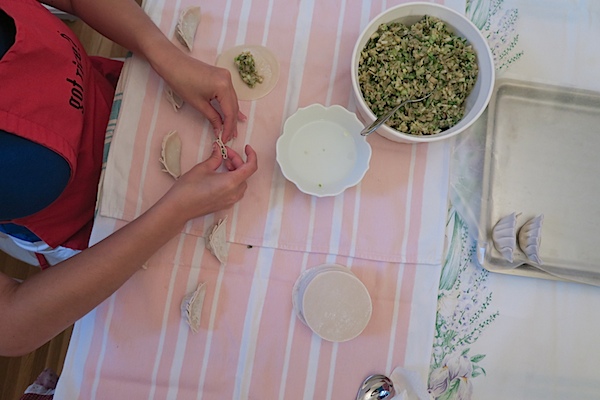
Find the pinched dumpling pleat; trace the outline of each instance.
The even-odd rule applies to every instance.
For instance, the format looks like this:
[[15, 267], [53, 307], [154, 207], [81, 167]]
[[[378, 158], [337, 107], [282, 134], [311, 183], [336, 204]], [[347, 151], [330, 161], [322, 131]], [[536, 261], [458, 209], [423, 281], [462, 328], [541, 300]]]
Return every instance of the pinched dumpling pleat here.
[[189, 326], [193, 333], [199, 332], [203, 303], [206, 291], [206, 283], [201, 283], [194, 292], [188, 294], [182, 299], [181, 308], [182, 316]]
[[541, 232], [544, 216], [541, 214], [527, 221], [520, 229], [518, 235], [518, 240], [519, 246], [529, 260], [539, 265], [543, 264], [541, 258], [540, 260], [539, 252], [541, 241]]
[[223, 159], [227, 159], [228, 157], [227, 150], [225, 145], [222, 140], [222, 128], [218, 136], [215, 140], [215, 142], [219, 147], [221, 154], [221, 155]]
[[513, 262], [513, 254], [516, 247], [516, 226], [518, 214], [514, 213], [514, 212], [500, 219], [492, 229], [492, 237], [494, 246], [501, 254], [504, 258], [510, 262]]
[[183, 106], [184, 102], [184, 100], [175, 92], [169, 87], [167, 86], [165, 90], [166, 97], [168, 101], [173, 107], [174, 111], [176, 112]]
[[183, 10], [178, 21], [176, 33], [179, 40], [186, 46], [189, 51], [192, 51], [195, 36], [201, 17], [201, 8], [198, 6], [192, 6]]
[[177, 131], [170, 131], [164, 138], [162, 142], [161, 156], [159, 160], [163, 166], [163, 171], [168, 173], [176, 179], [181, 175], [181, 157], [182, 143]]
[[213, 226], [206, 240], [206, 247], [219, 261], [222, 264], [226, 263], [228, 255], [228, 250], [226, 236], [226, 226], [227, 216], [223, 219], [219, 220], [219, 222]]

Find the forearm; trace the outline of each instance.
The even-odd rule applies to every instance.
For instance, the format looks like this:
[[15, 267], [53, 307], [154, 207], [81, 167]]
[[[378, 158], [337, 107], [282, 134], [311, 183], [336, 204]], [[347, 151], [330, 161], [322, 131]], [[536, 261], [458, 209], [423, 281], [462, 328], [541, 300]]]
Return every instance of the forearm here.
[[74, 257], [30, 278], [21, 284], [15, 283], [9, 288], [0, 293], [2, 300], [0, 307], [1, 320], [5, 321], [0, 331], [0, 354], [11, 355], [24, 354], [40, 346], [90, 311], [107, 298], [135, 273], [154, 252], [182, 230], [184, 221], [174, 217], [174, 213], [164, 204], [159, 204], [137, 219], [99, 243]]
[[77, 16], [94, 29], [111, 40], [136, 54], [145, 58], [161, 74], [166, 64], [174, 57], [181, 56], [181, 51], [167, 38], [134, 0], [39, 0], [45, 3]]

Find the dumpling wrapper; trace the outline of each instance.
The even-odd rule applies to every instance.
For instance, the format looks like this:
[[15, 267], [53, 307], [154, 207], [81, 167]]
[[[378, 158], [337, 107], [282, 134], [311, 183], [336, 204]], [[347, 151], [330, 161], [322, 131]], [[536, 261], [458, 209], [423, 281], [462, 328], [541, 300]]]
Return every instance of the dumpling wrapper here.
[[201, 9], [198, 5], [197, 6], [189, 7], [183, 10], [178, 21], [176, 32], [176, 35], [180, 42], [191, 52], [193, 48], [194, 39], [201, 17]]
[[209, 235], [206, 241], [206, 248], [218, 259], [221, 264], [225, 264], [227, 260], [228, 256], [228, 250], [226, 236], [226, 227], [227, 215], [226, 217], [213, 226]]
[[342, 342], [350, 340], [362, 333], [371, 318], [372, 310], [372, 302], [368, 291], [362, 282], [352, 274], [340, 271], [324, 271], [315, 276], [306, 287], [302, 300], [302, 312], [307, 325], [318, 335], [326, 340], [334, 342]]
[[177, 112], [183, 106], [184, 102], [184, 100], [175, 92], [169, 87], [167, 86], [165, 89], [165, 94], [168, 101], [173, 107], [174, 111]]
[[[230, 70], [233, 85], [239, 100], [256, 100], [265, 96], [271, 92], [277, 83], [280, 73], [280, 66], [278, 61], [274, 55], [268, 48], [258, 45], [242, 45], [228, 49], [219, 56], [215, 65]], [[251, 88], [242, 80], [234, 61], [236, 57], [245, 51], [249, 51], [252, 55], [255, 62], [257, 73], [263, 77], [263, 82]]]
[[181, 308], [182, 316], [189, 326], [193, 333], [197, 333], [199, 330], [203, 303], [206, 291], [206, 283], [201, 283], [194, 292], [188, 294], [182, 299]]
[[519, 246], [529, 260], [539, 265], [543, 265], [539, 255], [539, 250], [541, 242], [541, 231], [544, 217], [543, 213], [527, 221], [520, 229], [518, 235], [518, 240]]
[[516, 247], [516, 224], [518, 215], [521, 215], [514, 212], [500, 219], [492, 229], [492, 237], [494, 246], [506, 260], [512, 263], [513, 261], [513, 253]]
[[163, 167], [163, 171], [168, 173], [176, 179], [181, 175], [181, 159], [182, 143], [177, 131], [170, 131], [164, 138], [162, 143], [161, 156], [159, 160]]

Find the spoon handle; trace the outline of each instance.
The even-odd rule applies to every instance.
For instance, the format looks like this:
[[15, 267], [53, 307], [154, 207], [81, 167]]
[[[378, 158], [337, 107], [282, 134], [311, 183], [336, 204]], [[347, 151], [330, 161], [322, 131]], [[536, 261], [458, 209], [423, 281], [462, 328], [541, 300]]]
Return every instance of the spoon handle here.
[[418, 99], [410, 99], [403, 102], [396, 106], [389, 112], [378, 118], [371, 124], [362, 130], [361, 133], [362, 136], [367, 136], [376, 130], [383, 124], [393, 115], [394, 115], [399, 108], [408, 103], [418, 102], [424, 100], [430, 96], [434, 92], [431, 92], [425, 96]]

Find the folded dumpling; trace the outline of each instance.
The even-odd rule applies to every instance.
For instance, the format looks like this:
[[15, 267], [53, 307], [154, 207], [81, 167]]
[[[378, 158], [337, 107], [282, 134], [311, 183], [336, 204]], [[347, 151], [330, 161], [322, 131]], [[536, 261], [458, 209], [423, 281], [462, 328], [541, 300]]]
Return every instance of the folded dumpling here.
[[226, 227], [227, 215], [225, 218], [218, 221], [218, 223], [214, 225], [206, 239], [206, 248], [218, 259], [221, 264], [225, 264], [227, 260], [228, 254], [228, 249], [226, 237]]
[[182, 316], [189, 326], [193, 333], [197, 333], [199, 331], [203, 303], [206, 291], [206, 283], [200, 283], [194, 292], [187, 294], [183, 299], [181, 305]]
[[183, 10], [178, 21], [176, 33], [178, 39], [186, 46], [189, 51], [192, 51], [195, 36], [201, 17], [201, 8], [198, 6], [192, 6]]
[[163, 171], [168, 173], [176, 179], [181, 175], [181, 159], [182, 143], [177, 131], [170, 131], [164, 138], [162, 142], [161, 157], [158, 159], [163, 166]]
[[514, 212], [500, 219], [492, 229], [492, 237], [494, 246], [506, 260], [512, 263], [513, 261], [513, 254], [516, 247], [516, 226], [518, 214]]
[[541, 258], [540, 260], [539, 252], [541, 241], [541, 232], [544, 216], [541, 214], [527, 221], [520, 229], [518, 235], [518, 242], [519, 246], [529, 260], [539, 265], [543, 264]]
[[168, 101], [173, 107], [174, 111], [177, 112], [183, 106], [184, 102], [184, 100], [175, 92], [169, 87], [165, 87], [165, 94]]

